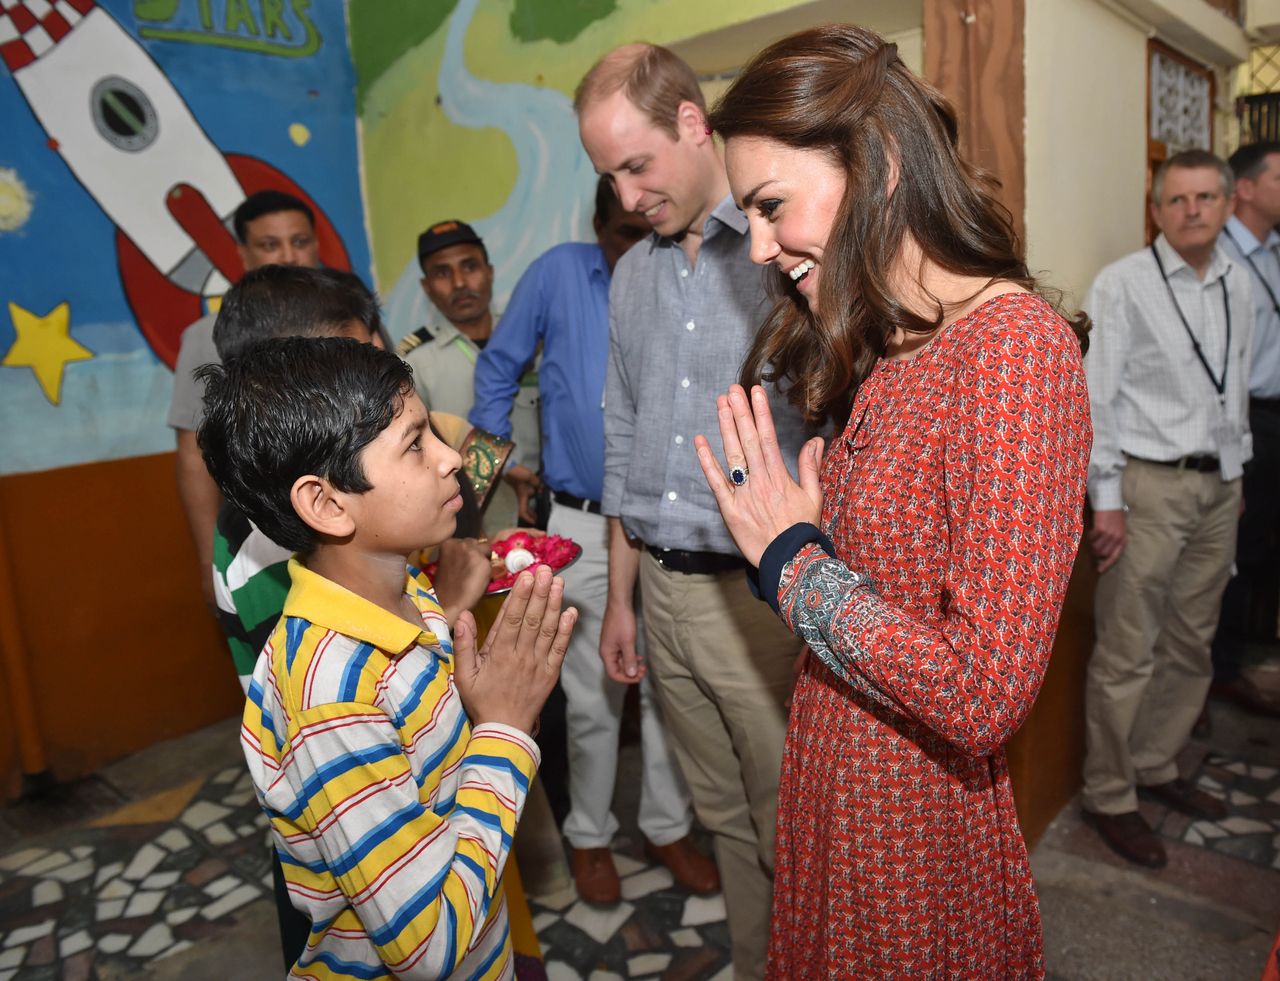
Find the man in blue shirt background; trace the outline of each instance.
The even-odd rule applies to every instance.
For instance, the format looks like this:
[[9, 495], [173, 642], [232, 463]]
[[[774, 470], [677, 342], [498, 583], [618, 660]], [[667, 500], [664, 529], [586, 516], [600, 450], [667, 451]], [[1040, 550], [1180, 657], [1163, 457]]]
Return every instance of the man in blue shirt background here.
[[[509, 418], [522, 370], [542, 344], [539, 378], [542, 428], [542, 479], [552, 494], [548, 532], [571, 538], [583, 547], [583, 557], [564, 573], [567, 598], [582, 614], [561, 675], [567, 703], [570, 810], [562, 828], [572, 848], [572, 867], [578, 891], [587, 902], [612, 905], [621, 898], [618, 875], [608, 847], [619, 825], [610, 810], [616, 774], [619, 727], [626, 686], [608, 679], [597, 650], [608, 585], [608, 526], [600, 511], [604, 466], [603, 398], [609, 347], [608, 297], [612, 271], [620, 255], [651, 232], [647, 221], [622, 209], [609, 181], [602, 177], [597, 189], [594, 223], [598, 244], [568, 243], [554, 247], [531, 264], [512, 294], [501, 324], [478, 359], [475, 371], [475, 401], [469, 417], [473, 425], [505, 437], [511, 430]], [[670, 868], [677, 882], [699, 893], [720, 888], [714, 864], [693, 847], [688, 837], [692, 819], [688, 792], [672, 758], [647, 680], [641, 686], [641, 729], [644, 766], [638, 822], [654, 856]]]

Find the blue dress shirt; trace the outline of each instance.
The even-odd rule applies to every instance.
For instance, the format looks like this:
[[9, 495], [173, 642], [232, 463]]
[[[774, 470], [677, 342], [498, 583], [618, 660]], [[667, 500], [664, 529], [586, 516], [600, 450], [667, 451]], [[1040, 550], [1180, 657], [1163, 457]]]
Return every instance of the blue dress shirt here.
[[1259, 242], [1253, 234], [1236, 216], [1232, 214], [1219, 240], [1230, 258], [1247, 271], [1253, 289], [1255, 316], [1252, 346], [1252, 364], [1249, 383], [1250, 394], [1255, 398], [1272, 399], [1280, 398], [1280, 258], [1277, 254], [1280, 237], [1274, 229], [1269, 232], [1264, 242]]
[[609, 351], [608, 302], [611, 276], [602, 250], [595, 244], [567, 243], [551, 248], [530, 265], [516, 286], [498, 326], [475, 363], [475, 399], [469, 417], [471, 424], [502, 436], [511, 435], [510, 413], [521, 375], [541, 342], [542, 354], [538, 369], [541, 403], [543, 480], [553, 489], [598, 502], [602, 496], [604, 463], [603, 397]]

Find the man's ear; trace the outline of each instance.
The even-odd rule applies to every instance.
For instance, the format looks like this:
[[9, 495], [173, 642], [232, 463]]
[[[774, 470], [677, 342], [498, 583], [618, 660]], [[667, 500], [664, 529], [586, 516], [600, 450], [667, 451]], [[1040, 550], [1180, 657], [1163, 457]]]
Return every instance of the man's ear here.
[[708, 141], [712, 138], [707, 128], [706, 116], [703, 110], [690, 100], [684, 100], [676, 108], [676, 128], [681, 138], [687, 138], [693, 141], [694, 145], [699, 146]]
[[330, 538], [341, 539], [349, 537], [355, 530], [355, 521], [346, 506], [348, 496], [334, 489], [328, 480], [315, 475], [304, 475], [297, 479], [291, 489], [290, 501], [298, 517], [316, 533]]
[[236, 245], [237, 250], [243, 265], [247, 271], [250, 267], [250, 257], [248, 249], [244, 243], [237, 242]]

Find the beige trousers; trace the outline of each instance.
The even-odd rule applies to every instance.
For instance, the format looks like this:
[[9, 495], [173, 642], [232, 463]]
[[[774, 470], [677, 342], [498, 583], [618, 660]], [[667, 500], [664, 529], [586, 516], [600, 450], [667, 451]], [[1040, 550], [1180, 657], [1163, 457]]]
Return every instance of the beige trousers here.
[[639, 575], [649, 671], [675, 756], [691, 792], [697, 817], [711, 833], [723, 884], [735, 979], [763, 978], [770, 927], [777, 793], [795, 658], [801, 645], [766, 605], [752, 597], [741, 571], [714, 576], [681, 574], [668, 571], [646, 552], [642, 554]]
[[1202, 708], [1212, 676], [1210, 645], [1216, 628], [1221, 598], [1234, 559], [1241, 490], [1240, 480], [1224, 483], [1217, 473], [1202, 474], [1129, 459], [1123, 475], [1127, 543], [1119, 561], [1099, 578], [1095, 599], [1096, 641], [1088, 669], [1086, 688], [1086, 754], [1082, 800], [1086, 810], [1112, 815], [1137, 810], [1136, 787], [1165, 783], [1178, 777], [1176, 761]]

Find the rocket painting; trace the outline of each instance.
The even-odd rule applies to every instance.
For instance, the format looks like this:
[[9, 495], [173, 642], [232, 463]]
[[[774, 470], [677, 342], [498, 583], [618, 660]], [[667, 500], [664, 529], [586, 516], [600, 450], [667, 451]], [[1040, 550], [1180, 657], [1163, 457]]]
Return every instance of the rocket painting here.
[[321, 260], [329, 267], [350, 270], [349, 256], [331, 221], [302, 188], [272, 165], [251, 156], [225, 153], [215, 146], [175, 88], [144, 48], [93, 0], [0, 0], [0, 56], [55, 151], [116, 227], [116, 253], [121, 282], [131, 311], [151, 350], [172, 369], [184, 329], [204, 313], [207, 298], [220, 296], [243, 272], [232, 230], [232, 214], [248, 194], [271, 187], [302, 198], [314, 211]]

